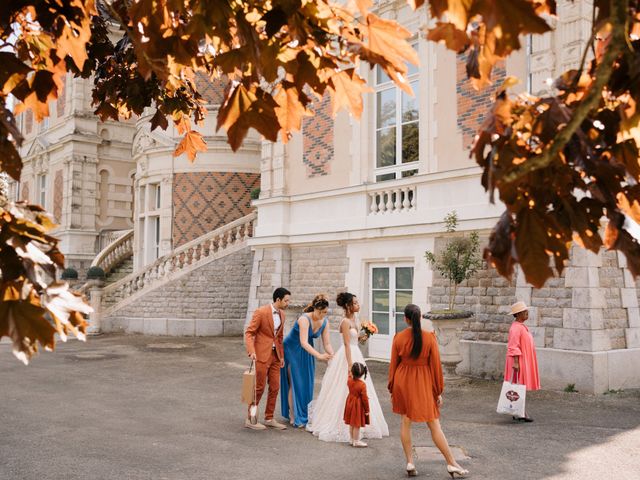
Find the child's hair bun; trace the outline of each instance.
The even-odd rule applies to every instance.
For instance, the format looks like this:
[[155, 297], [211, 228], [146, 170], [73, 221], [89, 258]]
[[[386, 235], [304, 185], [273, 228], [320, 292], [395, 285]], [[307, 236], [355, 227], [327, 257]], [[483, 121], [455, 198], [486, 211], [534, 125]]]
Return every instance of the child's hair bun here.
[[354, 362], [351, 369], [351, 372], [354, 379], [358, 379], [362, 377], [366, 378], [367, 377], [368, 369], [364, 364], [358, 362]]

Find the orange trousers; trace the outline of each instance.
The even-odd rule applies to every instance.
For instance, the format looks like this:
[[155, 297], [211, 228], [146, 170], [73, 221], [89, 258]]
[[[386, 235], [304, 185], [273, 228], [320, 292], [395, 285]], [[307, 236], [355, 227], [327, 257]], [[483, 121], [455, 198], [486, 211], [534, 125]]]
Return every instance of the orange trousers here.
[[273, 350], [270, 358], [266, 361], [256, 361], [256, 405], [259, 405], [263, 393], [266, 387], [267, 379], [269, 384], [264, 420], [269, 420], [273, 418], [278, 394], [280, 387], [280, 362], [276, 354], [275, 350]]

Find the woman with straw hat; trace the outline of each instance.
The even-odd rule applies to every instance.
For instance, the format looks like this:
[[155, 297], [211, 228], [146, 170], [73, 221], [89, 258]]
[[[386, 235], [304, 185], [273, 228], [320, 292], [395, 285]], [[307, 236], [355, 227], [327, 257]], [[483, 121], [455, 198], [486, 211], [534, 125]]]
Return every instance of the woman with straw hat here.
[[[514, 320], [509, 330], [504, 379], [511, 382], [515, 377], [516, 383], [525, 385], [527, 391], [540, 389], [540, 385], [535, 345], [533, 337], [524, 323], [528, 318], [528, 308], [524, 302], [519, 301], [511, 306], [511, 312], [514, 317]], [[514, 417], [514, 420], [526, 422], [531, 422], [534, 420], [525, 413], [525, 417]]]

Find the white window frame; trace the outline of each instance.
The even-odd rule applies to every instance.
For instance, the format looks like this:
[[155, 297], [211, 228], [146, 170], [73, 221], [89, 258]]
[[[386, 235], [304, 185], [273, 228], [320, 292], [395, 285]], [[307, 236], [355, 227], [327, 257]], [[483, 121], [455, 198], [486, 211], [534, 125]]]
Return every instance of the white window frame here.
[[47, 173], [38, 175], [36, 180], [37, 190], [37, 200], [42, 207], [46, 209], [47, 207]]
[[[374, 179], [375, 183], [403, 178], [403, 172], [415, 171], [414, 175], [418, 173], [420, 161], [420, 158], [413, 162], [407, 163], [402, 163], [402, 130], [404, 124], [415, 123], [418, 127], [418, 152], [420, 152], [420, 130], [421, 126], [420, 117], [420, 90], [419, 86], [420, 74], [419, 68], [413, 73], [407, 77], [408, 84], [416, 83], [418, 88], [414, 88], [414, 93], [418, 95], [417, 99], [418, 103], [418, 118], [409, 122], [402, 122], [402, 101], [403, 91], [398, 87], [389, 79], [378, 84], [378, 73], [386, 74], [380, 71], [380, 67], [376, 67], [373, 71], [373, 82], [375, 89], [373, 105], [373, 145]], [[383, 129], [378, 127], [378, 93], [385, 91], [390, 89], [395, 89], [395, 103], [396, 107], [395, 118], [395, 154], [396, 164], [383, 167], [377, 167], [378, 149], [378, 131]], [[394, 178], [382, 180], [378, 180], [378, 176], [394, 174]], [[412, 42], [413, 48], [417, 50], [419, 46], [418, 42]]]

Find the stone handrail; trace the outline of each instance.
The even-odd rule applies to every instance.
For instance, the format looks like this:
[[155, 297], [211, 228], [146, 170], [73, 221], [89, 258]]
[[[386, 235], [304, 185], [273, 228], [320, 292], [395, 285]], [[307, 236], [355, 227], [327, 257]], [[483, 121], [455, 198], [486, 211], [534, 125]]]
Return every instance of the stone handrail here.
[[125, 299], [157, 282], [168, 279], [176, 273], [195, 265], [202, 261], [212, 257], [219, 256], [228, 250], [246, 243], [247, 239], [253, 236], [257, 216], [254, 212], [215, 230], [179, 247], [169, 254], [159, 258], [151, 264], [104, 288], [104, 298], [110, 297], [119, 300]]
[[122, 235], [107, 245], [95, 258], [91, 264], [91, 268], [95, 266], [102, 268], [107, 275], [112, 269], [116, 267], [124, 260], [131, 257], [133, 254], [133, 230], [128, 230]]
[[369, 215], [377, 215], [389, 213], [412, 211], [416, 209], [417, 201], [417, 189], [415, 185], [401, 186], [378, 190], [373, 192], [369, 192]]

